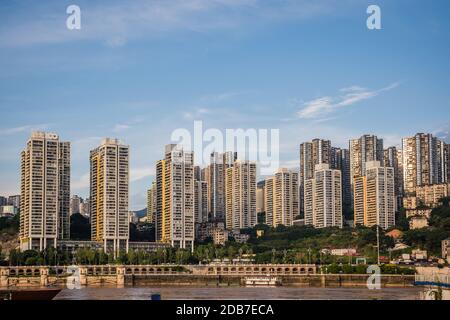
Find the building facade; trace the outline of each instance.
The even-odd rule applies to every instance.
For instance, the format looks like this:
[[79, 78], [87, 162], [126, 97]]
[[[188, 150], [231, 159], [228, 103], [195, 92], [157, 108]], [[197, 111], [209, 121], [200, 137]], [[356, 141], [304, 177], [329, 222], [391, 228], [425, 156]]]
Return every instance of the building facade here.
[[157, 189], [156, 182], [155, 180], [152, 184], [151, 188], [147, 191], [147, 222], [150, 223], [155, 223], [156, 209], [156, 203]]
[[304, 201], [303, 197], [304, 191], [304, 183], [305, 181], [314, 177], [315, 165], [324, 163], [332, 165], [332, 149], [330, 140], [314, 139], [310, 142], [305, 142], [300, 145], [300, 173], [299, 171], [300, 196], [299, 200], [300, 204], [300, 211], [304, 213]]
[[7, 205], [10, 205], [16, 207], [20, 212], [20, 195], [12, 195], [14, 196], [9, 196], [7, 201]]
[[450, 182], [450, 144], [445, 143], [444, 141], [438, 140], [437, 141], [437, 154], [438, 170], [437, 175], [438, 183], [445, 183]]
[[429, 185], [439, 183], [439, 172], [440, 160], [438, 156], [438, 140], [431, 134], [418, 133], [413, 137], [404, 138], [402, 141], [403, 156], [402, 154], [403, 166], [403, 170], [404, 188], [406, 193], [413, 193], [418, 185], [419, 186]]
[[129, 146], [122, 144], [119, 140], [107, 138], [102, 141], [100, 146], [90, 152], [90, 184], [91, 240], [102, 243], [105, 252], [113, 252], [116, 257], [120, 251], [128, 251], [129, 239], [129, 218], [128, 214], [129, 202]]
[[354, 188], [354, 216], [355, 225], [362, 225], [370, 227], [376, 225], [384, 229], [387, 229], [395, 225], [395, 210], [396, 206], [394, 174], [394, 168], [382, 167], [379, 161], [371, 161], [366, 164], [366, 175], [355, 179]]
[[347, 149], [336, 148], [332, 147], [332, 160], [330, 168], [337, 169], [341, 171], [342, 183], [342, 200], [343, 210], [350, 212], [352, 206], [352, 202], [351, 193], [352, 195], [350, 172], [350, 151]]
[[19, 213], [19, 209], [14, 206], [10, 205], [3, 205], [5, 206], [0, 206], [0, 217], [12, 217]]
[[450, 183], [445, 183], [439, 184], [420, 186], [415, 188], [415, 192], [404, 198], [404, 207], [408, 210], [412, 210], [430, 208], [434, 208], [442, 204], [440, 200], [443, 198], [450, 196]]
[[77, 213], [80, 213], [80, 207], [83, 202], [83, 199], [80, 197], [76, 195], [75, 195], [70, 198], [70, 215]]
[[342, 228], [343, 224], [342, 207], [342, 184], [341, 171], [336, 169], [330, 169], [329, 164], [320, 164], [315, 167], [314, 177], [305, 181], [304, 195], [305, 203], [305, 225], [311, 225], [316, 228], [333, 227], [338, 227]]
[[383, 140], [378, 138], [374, 135], [364, 135], [358, 139], [354, 139], [349, 141], [350, 159], [350, 171], [351, 183], [353, 187], [354, 179], [365, 175], [366, 163], [372, 161], [379, 161], [383, 164], [384, 158]]
[[266, 212], [266, 224], [273, 227], [277, 227], [279, 225], [292, 226], [294, 220], [299, 214], [299, 198], [298, 173], [287, 170], [289, 169], [282, 168], [273, 177], [266, 180], [265, 193], [264, 197], [265, 201], [265, 207], [269, 209]]
[[227, 152], [223, 153], [213, 152], [210, 157], [210, 164], [204, 169], [204, 176], [202, 180], [207, 182], [208, 190], [208, 212], [211, 221], [221, 222], [225, 222], [226, 202], [225, 187], [226, 173], [227, 169], [231, 167], [237, 158], [237, 152]]
[[394, 176], [395, 192], [396, 196], [401, 197], [403, 196], [403, 176], [399, 162], [399, 149], [398, 151], [396, 147], [390, 147], [384, 150], [384, 162], [383, 166], [385, 167], [389, 167], [394, 169]]
[[195, 184], [195, 223], [203, 223], [208, 221], [208, 185], [206, 181], [197, 181], [196, 179]]
[[43, 250], [49, 246], [57, 247], [57, 241], [70, 238], [70, 222], [69, 213], [70, 191], [70, 142], [60, 142], [58, 135], [53, 133], [33, 132], [21, 154], [21, 192], [20, 239], [20, 250]]
[[256, 163], [248, 161], [235, 160], [233, 166], [227, 169], [226, 184], [226, 228], [230, 230], [254, 227], [257, 223], [256, 204]]
[[174, 144], [170, 144], [165, 147], [165, 158], [157, 162], [157, 175], [156, 186], [157, 190], [156, 211], [156, 237], [157, 241], [171, 244], [173, 247], [193, 250], [194, 246], [195, 230], [195, 203], [194, 156], [192, 152], [186, 152], [181, 147]]
[[256, 204], [257, 216], [261, 218], [264, 222], [266, 220], [265, 215], [265, 181], [261, 181], [257, 183], [256, 198]]

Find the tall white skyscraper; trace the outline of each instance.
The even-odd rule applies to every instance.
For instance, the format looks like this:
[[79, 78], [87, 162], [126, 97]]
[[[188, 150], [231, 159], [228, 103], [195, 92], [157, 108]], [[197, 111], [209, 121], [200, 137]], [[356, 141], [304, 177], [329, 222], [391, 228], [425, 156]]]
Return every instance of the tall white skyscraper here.
[[156, 182], [155, 180], [152, 184], [151, 188], [147, 191], [147, 222], [149, 223], [153, 223], [155, 222], [156, 210], [156, 203], [157, 191]]
[[303, 197], [304, 191], [304, 182], [309, 179], [312, 179], [314, 176], [315, 165], [324, 163], [329, 164], [332, 168], [333, 154], [332, 155], [333, 149], [331, 146], [331, 140], [314, 139], [310, 142], [305, 142], [300, 145], [300, 163], [299, 182], [300, 194], [299, 198], [300, 206], [300, 211], [304, 213], [304, 201]]
[[208, 221], [208, 185], [206, 181], [195, 181], [195, 223], [203, 223]]
[[403, 156], [402, 154], [404, 187], [406, 193], [414, 193], [417, 186], [421, 186], [439, 183], [442, 182], [439, 175], [440, 161], [441, 160], [438, 153], [438, 140], [431, 134], [417, 133], [414, 137], [410, 137], [402, 139]]
[[107, 138], [103, 140], [100, 146], [90, 152], [90, 183], [91, 227], [91, 240], [103, 243], [105, 251], [113, 252], [115, 256], [121, 251], [128, 251], [129, 233], [129, 222], [128, 218], [129, 198], [129, 146], [122, 144], [119, 140]]
[[207, 181], [208, 191], [208, 205], [209, 215], [212, 221], [219, 222], [224, 222], [225, 218], [226, 205], [225, 202], [225, 188], [226, 170], [232, 166], [237, 157], [237, 153], [233, 152], [226, 152], [222, 154], [215, 152], [213, 152], [210, 157], [210, 163], [204, 170], [205, 174], [204, 181]]
[[293, 221], [299, 213], [299, 202], [298, 173], [287, 170], [289, 169], [282, 168], [272, 177], [266, 180], [265, 188], [264, 189], [265, 193], [264, 200], [265, 198], [266, 216], [266, 224], [275, 227], [279, 225], [292, 226]]
[[195, 229], [194, 225], [195, 221], [195, 194], [194, 171], [194, 156], [192, 152], [185, 151], [180, 147], [174, 144], [166, 145], [165, 152], [165, 158], [157, 162], [157, 176], [156, 185], [157, 189], [156, 212], [156, 235], [157, 241], [168, 243], [175, 247], [193, 250], [194, 246]]
[[378, 136], [370, 135], [364, 135], [357, 139], [350, 140], [349, 145], [350, 149], [350, 176], [352, 185], [356, 177], [364, 176], [366, 168], [366, 163], [372, 161], [380, 161], [381, 163], [384, 161], [384, 157], [383, 140], [376, 137]]
[[230, 230], [234, 229], [251, 228], [257, 224], [256, 203], [256, 163], [247, 161], [236, 160], [233, 165], [233, 166], [227, 169], [226, 184], [226, 228]]
[[364, 225], [369, 227], [377, 225], [384, 229], [390, 228], [395, 225], [395, 209], [396, 205], [395, 190], [395, 176], [394, 169], [390, 167], [382, 167], [379, 161], [371, 161], [366, 164], [366, 176], [355, 178], [354, 189], [354, 204], [355, 224]]
[[342, 206], [342, 185], [341, 170], [331, 169], [328, 164], [320, 164], [315, 166], [314, 177], [305, 181], [304, 195], [305, 203], [305, 224], [314, 226], [315, 228], [332, 227], [343, 227]]
[[438, 183], [446, 183], [450, 182], [450, 145], [441, 140], [437, 140], [437, 167], [438, 165], [437, 172], [437, 177]]
[[351, 190], [350, 167], [350, 153], [348, 149], [344, 149], [332, 147], [331, 151], [332, 159], [330, 167], [332, 169], [337, 169], [341, 171], [342, 185], [343, 211], [349, 212], [352, 206], [351, 196], [352, 192]]
[[256, 203], [257, 215], [261, 215], [265, 214], [265, 181], [261, 181], [257, 183], [256, 198]]
[[69, 204], [70, 200], [70, 142], [60, 142], [58, 135], [53, 133], [33, 132], [21, 154], [21, 195], [20, 236], [20, 250], [42, 250], [50, 246], [57, 247], [57, 239], [68, 239], [70, 235]]

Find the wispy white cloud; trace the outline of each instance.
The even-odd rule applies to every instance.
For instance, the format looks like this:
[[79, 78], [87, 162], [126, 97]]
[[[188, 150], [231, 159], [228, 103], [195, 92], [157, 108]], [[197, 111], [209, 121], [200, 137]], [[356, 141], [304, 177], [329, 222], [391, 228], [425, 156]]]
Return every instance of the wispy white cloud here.
[[113, 132], [118, 133], [120, 133], [128, 130], [132, 128], [133, 128], [134, 125], [144, 122], [145, 118], [141, 116], [137, 116], [126, 122], [117, 124], [113, 127]]
[[433, 134], [440, 139], [448, 143], [450, 143], [450, 123], [448, 123], [444, 125], [434, 130], [433, 129]]
[[298, 117], [304, 119], [315, 119], [322, 118], [343, 107], [350, 106], [362, 101], [376, 97], [381, 93], [395, 88], [400, 84], [397, 82], [378, 90], [370, 90], [362, 87], [356, 86], [340, 89], [343, 94], [334, 97], [330, 96], [319, 97], [319, 98], [303, 103], [302, 108], [297, 114]]
[[208, 108], [200, 107], [202, 108], [196, 108], [190, 111], [184, 112], [183, 114], [183, 118], [186, 120], [194, 120], [198, 118], [202, 117], [206, 115], [211, 114], [212, 111]]
[[199, 98], [201, 104], [202, 103], [216, 103], [230, 100], [231, 99], [238, 97], [245, 94], [250, 93], [248, 92], [222, 92], [224, 93], [212, 94], [205, 95]]
[[27, 132], [43, 130], [47, 130], [50, 126], [47, 124], [37, 124], [35, 125], [26, 125], [9, 128], [4, 129], [0, 129], [0, 136], [14, 135], [15, 134]]
[[148, 177], [155, 176], [156, 172], [154, 167], [139, 167], [137, 168], [131, 168], [130, 171], [130, 180], [131, 182], [135, 182], [143, 179]]
[[130, 125], [124, 124], [117, 124], [116, 126], [115, 124], [113, 131], [117, 133], [125, 131], [130, 128]]

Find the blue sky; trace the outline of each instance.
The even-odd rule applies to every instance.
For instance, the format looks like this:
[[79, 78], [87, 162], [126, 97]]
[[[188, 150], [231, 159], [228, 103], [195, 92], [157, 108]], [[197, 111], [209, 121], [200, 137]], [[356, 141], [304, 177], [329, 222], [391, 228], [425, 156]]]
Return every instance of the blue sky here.
[[[131, 146], [131, 209], [145, 208], [145, 192], [153, 179], [155, 161], [163, 157], [163, 145], [170, 142], [170, 135], [175, 128], [193, 129], [193, 120], [202, 120], [205, 128], [280, 128], [281, 166], [297, 167], [299, 143], [317, 137], [331, 139], [334, 145], [345, 147], [350, 139], [369, 132], [385, 138], [385, 145], [399, 145], [401, 137], [428, 131], [445, 137], [450, 127], [450, 40], [450, 3], [445, 0], [422, 1], [400, 0], [380, 1], [348, 0], [333, 1], [257, 0], [71, 1], [16, 1], [0, 2], [0, 145], [0, 196], [19, 193], [19, 154], [32, 130], [45, 130], [59, 133], [61, 139], [72, 141], [72, 193], [88, 196], [89, 150], [95, 147], [103, 137], [118, 137]], [[369, 31], [366, 27], [366, 9], [369, 4], [379, 4], [382, 14], [382, 30]], [[73, 32], [66, 29], [66, 6], [76, 4], [81, 7], [82, 28]]]

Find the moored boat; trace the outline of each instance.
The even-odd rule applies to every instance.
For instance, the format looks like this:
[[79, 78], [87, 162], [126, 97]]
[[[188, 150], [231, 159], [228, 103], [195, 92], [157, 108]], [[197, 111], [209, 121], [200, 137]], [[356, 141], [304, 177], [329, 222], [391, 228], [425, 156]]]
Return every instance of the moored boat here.
[[276, 277], [266, 276], [268, 277], [248, 277], [244, 279], [245, 286], [268, 286], [270, 287], [281, 286], [281, 280]]

